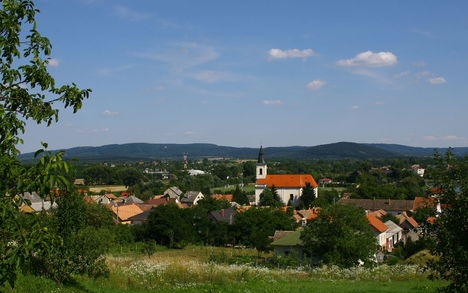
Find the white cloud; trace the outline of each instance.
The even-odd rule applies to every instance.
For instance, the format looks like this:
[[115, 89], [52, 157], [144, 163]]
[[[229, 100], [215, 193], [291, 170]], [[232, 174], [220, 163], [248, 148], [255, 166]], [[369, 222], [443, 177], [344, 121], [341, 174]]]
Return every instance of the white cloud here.
[[313, 50], [311, 49], [298, 50], [300, 49], [292, 49], [284, 50], [273, 48], [268, 51], [269, 59], [271, 60], [278, 59], [299, 58], [305, 58], [315, 56], [319, 55]]
[[430, 83], [434, 85], [443, 84], [447, 82], [445, 78], [441, 77], [433, 77], [428, 79], [429, 83]]
[[390, 66], [395, 65], [398, 61], [397, 56], [390, 52], [381, 52], [375, 53], [371, 51], [366, 51], [361, 53], [360, 53], [353, 58], [349, 59], [342, 59], [336, 62], [337, 65], [347, 67], [377, 67]]
[[60, 64], [60, 60], [58, 59], [52, 58], [48, 60], [47, 66], [54, 67], [58, 67]]
[[360, 109], [360, 106], [356, 105], [355, 105], [351, 107], [352, 110], [356, 110]]
[[113, 116], [118, 115], [121, 113], [109, 110], [106, 110], [101, 113], [105, 116]]
[[325, 83], [327, 82], [320, 80], [313, 80], [306, 85], [308, 89], [316, 91], [320, 89], [327, 84]]
[[265, 100], [264, 99], [263, 104], [268, 105], [280, 105], [284, 104], [284, 102], [280, 100]]
[[118, 16], [124, 19], [126, 19], [132, 21], [139, 21], [144, 20], [150, 17], [150, 15], [149, 14], [132, 10], [127, 7], [120, 5], [114, 7], [114, 13]]

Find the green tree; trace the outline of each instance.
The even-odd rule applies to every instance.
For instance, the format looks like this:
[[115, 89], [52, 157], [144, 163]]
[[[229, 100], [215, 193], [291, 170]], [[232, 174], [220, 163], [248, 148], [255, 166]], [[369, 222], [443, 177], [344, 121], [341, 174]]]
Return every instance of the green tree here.
[[235, 223], [233, 229], [234, 229], [234, 233], [237, 237], [238, 242], [255, 248], [260, 251], [267, 251], [271, 249], [270, 245], [271, 241], [270, 236], [273, 236], [276, 230], [292, 230], [296, 228], [296, 224], [287, 213], [279, 209], [262, 207], [256, 208], [252, 207], [246, 211], [237, 214]]
[[309, 182], [307, 182], [303, 189], [302, 195], [300, 197], [300, 207], [306, 209], [311, 208], [313, 203], [316, 198], [315, 197], [314, 189]]
[[440, 201], [445, 207], [435, 222], [435, 245], [432, 251], [435, 255], [439, 257], [439, 261], [432, 264], [432, 268], [438, 272], [445, 278], [452, 282], [449, 286], [445, 288], [445, 292], [468, 292], [468, 286], [468, 200], [468, 157], [461, 159], [456, 159], [450, 150], [443, 156], [435, 154], [436, 170], [436, 178], [435, 187], [441, 190]]
[[188, 208], [187, 210], [179, 208], [175, 203], [170, 203], [166, 205], [161, 205], [153, 209], [145, 226], [145, 234], [148, 239], [153, 239], [162, 245], [164, 245], [170, 248], [181, 248], [192, 241], [194, 238], [194, 232], [192, 224], [186, 215]]
[[317, 218], [308, 223], [301, 234], [301, 239], [304, 245], [304, 249], [307, 254], [317, 259], [326, 264], [333, 264], [344, 267], [356, 266], [359, 260], [367, 261], [375, 251], [377, 249], [375, 237], [366, 218], [363, 210], [350, 206], [336, 204], [326, 208], [322, 208]]
[[269, 188], [265, 189], [260, 195], [259, 205], [261, 206], [270, 207], [280, 207], [284, 205], [284, 204], [279, 197], [276, 187], [274, 185]]
[[237, 185], [235, 190], [233, 194], [233, 198], [232, 201], [237, 203], [241, 205], [249, 205], [249, 200], [247, 196], [239, 187], [239, 185]]
[[130, 187], [135, 185], [140, 182], [143, 178], [143, 174], [139, 171], [133, 168], [125, 168], [120, 170], [119, 169], [118, 175], [120, 178], [122, 182], [126, 187]]
[[[18, 271], [23, 268], [31, 256], [41, 256], [61, 241], [38, 223], [25, 227], [18, 210], [19, 205], [11, 195], [15, 195], [35, 186], [35, 191], [44, 191], [43, 197], [50, 194], [50, 187], [57, 188], [66, 178], [56, 172], [68, 166], [60, 163], [61, 156], [49, 157], [41, 161], [38, 166], [30, 171], [21, 167], [16, 157], [19, 153], [17, 146], [23, 142], [20, 137], [25, 131], [26, 121], [50, 125], [58, 120], [60, 108], [70, 108], [75, 112], [81, 108], [84, 99], [88, 98], [90, 89], [80, 90], [75, 84], [57, 85], [54, 79], [47, 70], [51, 52], [51, 43], [39, 33], [36, 18], [38, 11], [31, 0], [2, 0], [0, 9], [0, 153], [2, 182], [0, 186], [0, 261], [0, 287], [6, 283], [14, 285]], [[58, 161], [47, 161], [50, 158]]]

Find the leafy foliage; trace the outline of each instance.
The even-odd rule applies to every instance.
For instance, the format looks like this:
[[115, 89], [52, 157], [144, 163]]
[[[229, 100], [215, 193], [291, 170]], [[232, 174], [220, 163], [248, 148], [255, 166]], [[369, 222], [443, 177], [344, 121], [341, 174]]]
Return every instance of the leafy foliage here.
[[274, 235], [276, 230], [292, 230], [296, 228], [296, 223], [291, 219], [290, 215], [279, 209], [273, 208], [266, 208], [262, 207], [256, 208], [253, 207], [237, 215], [235, 224], [233, 228], [235, 232], [238, 242], [248, 246], [253, 247], [260, 251], [267, 251], [271, 249], [270, 244], [271, 240], [268, 238]]
[[300, 197], [300, 208], [304, 208], [307, 209], [312, 207], [312, 204], [316, 198], [315, 197], [314, 189], [309, 182], [307, 182], [303, 189], [302, 194]]
[[49, 40], [41, 35], [35, 18], [38, 11], [34, 6], [33, 1], [23, 0], [5, 0], [1, 2], [0, 19], [0, 155], [2, 183], [0, 185], [0, 254], [0, 286], [8, 283], [13, 287], [18, 271], [34, 267], [34, 260], [45, 257], [52, 251], [57, 251], [62, 242], [60, 236], [50, 232], [47, 226], [42, 226], [35, 215], [23, 216], [18, 209], [21, 204], [14, 195], [28, 191], [35, 191], [54, 200], [56, 190], [60, 189], [66, 194], [69, 190], [69, 165], [63, 161], [63, 153], [50, 154], [41, 149], [34, 155], [41, 158], [33, 167], [25, 168], [18, 163], [16, 157], [19, 153], [17, 146], [23, 142], [19, 136], [25, 132], [26, 121], [50, 125], [58, 120], [59, 108], [70, 108], [75, 112], [82, 107], [83, 100], [89, 97], [90, 89], [81, 90], [74, 83], [67, 85], [57, 85], [54, 79], [48, 72], [47, 67], [50, 61], [51, 47]]
[[249, 200], [247, 196], [239, 187], [239, 185], [236, 185], [236, 188], [233, 194], [233, 202], [235, 202], [241, 205], [247, 205], [249, 204]]
[[458, 161], [449, 150], [444, 156], [436, 154], [435, 159], [437, 166], [437, 180], [435, 183], [435, 187], [441, 190], [440, 201], [446, 207], [438, 217], [435, 223], [435, 245], [432, 251], [435, 255], [439, 256], [440, 260], [432, 265], [443, 277], [451, 281], [451, 284], [447, 287], [445, 291], [450, 292], [468, 292], [468, 286], [468, 212], [468, 156]]
[[277, 192], [277, 190], [275, 186], [274, 185], [270, 188], [268, 188], [263, 191], [260, 195], [259, 205], [261, 206], [270, 207], [280, 207], [284, 205], [284, 204], [281, 200]]
[[307, 254], [315, 258], [326, 264], [333, 264], [345, 267], [355, 266], [359, 260], [365, 261], [368, 260], [376, 248], [375, 238], [363, 210], [349, 206], [336, 204], [327, 208], [322, 208], [317, 218], [310, 222], [304, 229], [301, 235], [301, 239], [304, 245], [304, 249]]

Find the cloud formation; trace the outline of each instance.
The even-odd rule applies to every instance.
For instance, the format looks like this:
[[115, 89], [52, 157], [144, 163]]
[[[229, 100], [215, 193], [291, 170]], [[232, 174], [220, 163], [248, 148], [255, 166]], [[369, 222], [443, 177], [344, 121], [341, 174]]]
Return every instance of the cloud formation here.
[[325, 83], [327, 82], [320, 80], [314, 80], [310, 82], [305, 86], [310, 90], [316, 91], [320, 89], [327, 84]]
[[268, 51], [269, 59], [272, 60], [282, 59], [295, 58], [306, 58], [319, 55], [313, 50], [311, 49], [303, 49], [305, 50], [296, 49], [280, 50], [282, 49], [273, 48]]
[[432, 85], [437, 85], [446, 83], [447, 82], [445, 78], [441, 77], [433, 77], [428, 79], [429, 83], [434, 84]]
[[371, 51], [366, 51], [356, 55], [356, 56], [350, 59], [342, 59], [337, 61], [336, 63], [338, 66], [349, 67], [379, 67], [390, 66], [395, 65], [398, 61], [398, 57], [391, 52], [381, 52], [375, 53]]

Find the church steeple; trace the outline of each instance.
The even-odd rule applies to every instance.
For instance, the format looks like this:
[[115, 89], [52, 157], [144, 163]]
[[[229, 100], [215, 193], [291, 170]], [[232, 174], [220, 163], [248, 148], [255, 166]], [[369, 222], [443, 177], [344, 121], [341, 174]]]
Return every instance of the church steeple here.
[[256, 166], [256, 179], [265, 179], [267, 175], [267, 165], [264, 159], [263, 147], [261, 146], [259, 151], [258, 158]]
[[261, 164], [265, 164], [263, 151], [263, 147], [261, 146], [259, 151], [257, 163]]

